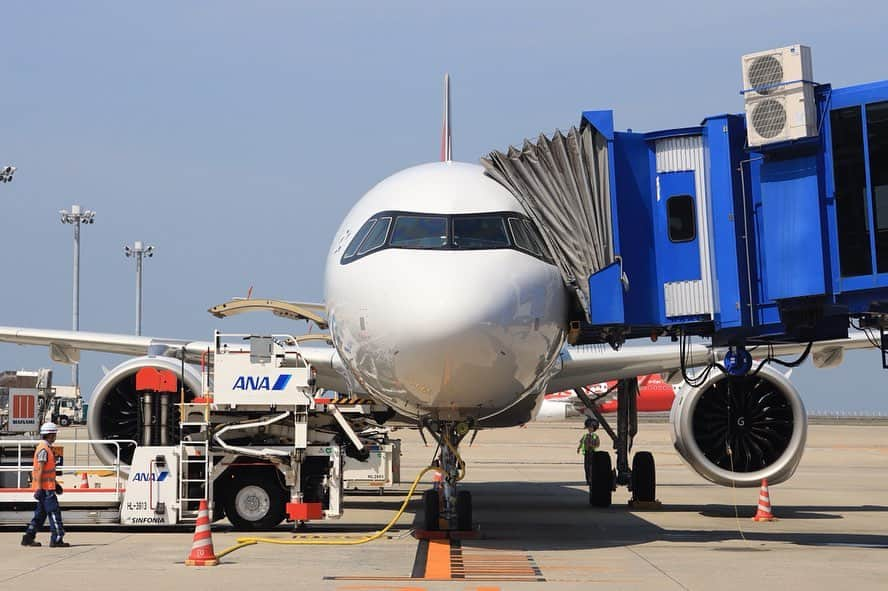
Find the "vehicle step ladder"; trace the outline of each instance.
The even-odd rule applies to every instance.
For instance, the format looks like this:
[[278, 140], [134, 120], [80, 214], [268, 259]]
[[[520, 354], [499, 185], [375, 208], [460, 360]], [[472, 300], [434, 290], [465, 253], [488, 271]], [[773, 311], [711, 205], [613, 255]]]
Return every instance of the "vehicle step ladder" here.
[[205, 500], [209, 501], [209, 476], [210, 470], [209, 441], [186, 441], [184, 435], [188, 433], [207, 431], [208, 424], [204, 422], [180, 423], [182, 435], [179, 445], [179, 467], [178, 516], [179, 522], [195, 522], [197, 518], [200, 501]]

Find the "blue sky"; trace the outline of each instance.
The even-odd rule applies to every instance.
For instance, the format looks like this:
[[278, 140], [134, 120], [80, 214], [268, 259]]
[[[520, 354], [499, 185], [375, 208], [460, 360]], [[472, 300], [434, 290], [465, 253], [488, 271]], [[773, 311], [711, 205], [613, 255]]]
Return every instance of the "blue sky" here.
[[[614, 108], [618, 127], [645, 130], [697, 124], [705, 115], [741, 110], [739, 57], [744, 53], [799, 42], [812, 46], [816, 79], [842, 86], [886, 77], [888, 6], [877, 2], [811, 2], [677, 3], [513, 2], [324, 2], [17, 3], [4, 5], [0, 41], [0, 163], [19, 167], [14, 184], [0, 185], [0, 252], [5, 280], [0, 295], [0, 324], [69, 329], [71, 321], [71, 227], [60, 224], [57, 211], [76, 203], [97, 211], [96, 224], [82, 230], [81, 329], [130, 333], [134, 326], [134, 265], [123, 254], [123, 244], [141, 239], [157, 247], [157, 256], [145, 262], [144, 334], [209, 339], [214, 328], [235, 331], [291, 329], [267, 317], [219, 321], [204, 310], [254, 286], [254, 296], [321, 301], [323, 264], [332, 235], [349, 207], [376, 182], [401, 168], [438, 158], [442, 73], [453, 76], [454, 158], [468, 161], [537, 133], [576, 124], [583, 109]], [[888, 410], [877, 353], [852, 353], [840, 370], [798, 370], [794, 376], [811, 408]], [[44, 348], [0, 347], [0, 368], [45, 366], [49, 361]], [[118, 358], [84, 353], [81, 384], [87, 391]], [[67, 382], [69, 370], [59, 367], [57, 383]]]

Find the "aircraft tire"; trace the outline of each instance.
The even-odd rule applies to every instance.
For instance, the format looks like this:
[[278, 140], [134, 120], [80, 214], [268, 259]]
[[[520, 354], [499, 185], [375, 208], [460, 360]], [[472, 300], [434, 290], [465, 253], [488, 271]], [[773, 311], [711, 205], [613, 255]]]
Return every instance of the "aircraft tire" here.
[[457, 516], [457, 530], [462, 531], [469, 531], [473, 529], [472, 517], [472, 497], [470, 491], [458, 491], [456, 506]]
[[632, 464], [632, 473], [631, 480], [633, 500], [643, 502], [652, 502], [656, 500], [656, 479], [655, 464], [653, 456], [650, 452], [642, 451], [635, 454]]
[[424, 492], [422, 498], [423, 502], [424, 528], [428, 531], [435, 531], [439, 529], [439, 517], [440, 513], [439, 496], [438, 490], [430, 489]]
[[591, 474], [591, 481], [589, 491], [589, 503], [593, 506], [605, 508], [610, 507], [612, 502], [613, 484], [613, 470], [609, 453], [602, 451], [596, 451], [593, 456]]

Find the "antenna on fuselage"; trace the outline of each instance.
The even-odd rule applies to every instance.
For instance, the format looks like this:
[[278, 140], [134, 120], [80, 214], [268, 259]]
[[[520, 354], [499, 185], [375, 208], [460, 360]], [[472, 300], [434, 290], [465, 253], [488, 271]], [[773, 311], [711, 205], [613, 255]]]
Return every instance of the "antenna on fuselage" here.
[[446, 73], [444, 79], [444, 92], [443, 115], [443, 120], [441, 144], [441, 162], [450, 162], [452, 159], [452, 145], [450, 119], [450, 78], [449, 73]]

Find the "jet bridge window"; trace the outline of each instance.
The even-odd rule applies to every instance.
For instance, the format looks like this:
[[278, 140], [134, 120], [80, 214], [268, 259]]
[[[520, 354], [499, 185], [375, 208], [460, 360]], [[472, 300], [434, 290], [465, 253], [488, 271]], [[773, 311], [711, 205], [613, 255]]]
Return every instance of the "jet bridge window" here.
[[666, 203], [669, 239], [673, 242], [688, 242], [693, 240], [696, 236], [694, 201], [692, 196], [688, 195], [676, 195], [669, 198]]
[[391, 247], [422, 249], [442, 249], [448, 247], [448, 239], [447, 218], [443, 216], [398, 216], [394, 224], [391, 238], [389, 243]]
[[888, 272], [888, 102], [880, 102], [866, 105], [867, 140], [870, 170], [871, 196], [875, 230], [877, 273], [883, 273]]
[[840, 274], [847, 277], [872, 274], [872, 270], [866, 182], [866, 174], [861, 107], [855, 106], [831, 111], [831, 126], [839, 256]]
[[503, 217], [499, 215], [492, 215], [488, 216], [454, 216], [453, 221], [453, 246], [457, 249], [482, 249], [509, 248], [510, 244]]

